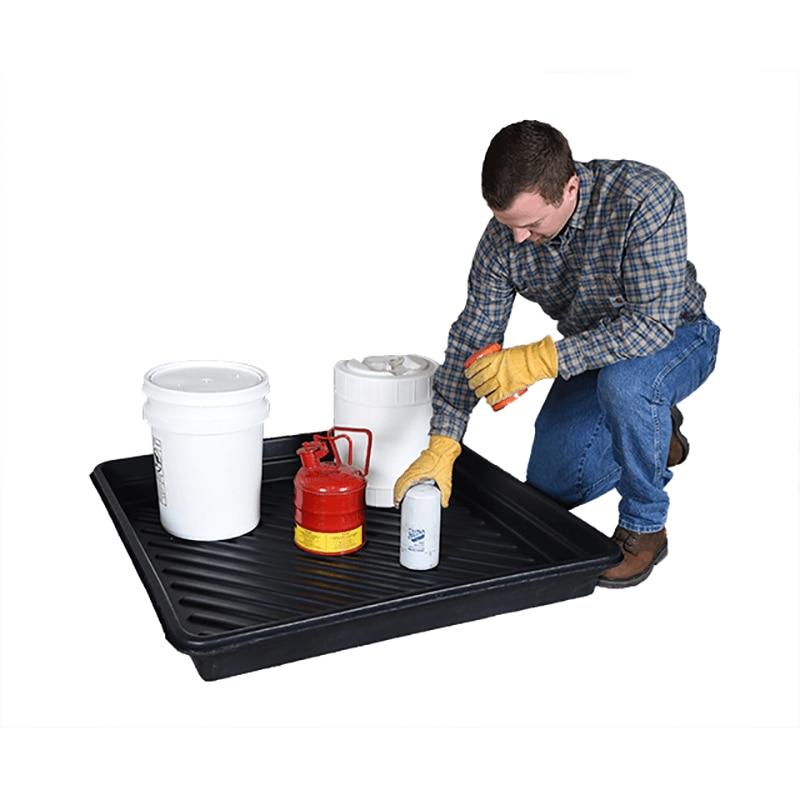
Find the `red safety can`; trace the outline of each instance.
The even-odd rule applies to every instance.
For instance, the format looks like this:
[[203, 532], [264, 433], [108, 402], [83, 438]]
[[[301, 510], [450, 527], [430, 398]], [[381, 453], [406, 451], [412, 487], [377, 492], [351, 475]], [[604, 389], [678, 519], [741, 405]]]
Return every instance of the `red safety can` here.
[[[342, 555], [358, 551], [365, 543], [365, 494], [372, 444], [372, 433], [368, 429], [335, 427], [325, 435], [316, 434], [311, 442], [306, 442], [297, 451], [302, 465], [294, 479], [295, 530], [294, 543], [304, 551], [320, 555]], [[352, 465], [353, 443], [349, 436], [335, 431], [347, 431], [367, 434], [368, 441], [364, 472]], [[339, 438], [348, 442], [348, 461], [344, 464], [335, 443]], [[333, 461], [321, 461], [329, 453], [333, 455]]]

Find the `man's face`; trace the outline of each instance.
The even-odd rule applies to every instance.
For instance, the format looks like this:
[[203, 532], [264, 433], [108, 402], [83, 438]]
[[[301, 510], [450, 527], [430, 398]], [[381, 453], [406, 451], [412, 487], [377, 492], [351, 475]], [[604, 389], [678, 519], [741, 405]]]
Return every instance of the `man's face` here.
[[528, 242], [538, 246], [557, 235], [566, 224], [577, 206], [579, 180], [577, 175], [573, 175], [566, 184], [560, 206], [549, 205], [537, 192], [522, 192], [517, 195], [509, 208], [502, 211], [493, 209], [494, 216], [497, 220], [511, 229], [515, 240], [519, 244]]

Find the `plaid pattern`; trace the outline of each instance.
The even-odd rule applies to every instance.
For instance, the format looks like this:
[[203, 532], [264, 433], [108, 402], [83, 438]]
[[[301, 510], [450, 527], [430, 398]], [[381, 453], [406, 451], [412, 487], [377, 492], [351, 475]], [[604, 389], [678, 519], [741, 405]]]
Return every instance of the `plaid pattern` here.
[[430, 432], [461, 440], [477, 400], [463, 375], [463, 364], [470, 354], [493, 341], [502, 342], [516, 294], [536, 303], [553, 319], [564, 338], [556, 343], [560, 376], [564, 379], [626, 359], [649, 355], [670, 344], [676, 328], [703, 315], [705, 291], [696, 279], [696, 270], [686, 255], [686, 224], [683, 196], [669, 177], [658, 169], [633, 161], [594, 160], [586, 163], [574, 162], [580, 182], [578, 206], [560, 235], [538, 247], [530, 243], [515, 244], [511, 230], [492, 218], [479, 242], [468, 279], [468, 295], [465, 308], [450, 329], [445, 359], [434, 375], [433, 415]]

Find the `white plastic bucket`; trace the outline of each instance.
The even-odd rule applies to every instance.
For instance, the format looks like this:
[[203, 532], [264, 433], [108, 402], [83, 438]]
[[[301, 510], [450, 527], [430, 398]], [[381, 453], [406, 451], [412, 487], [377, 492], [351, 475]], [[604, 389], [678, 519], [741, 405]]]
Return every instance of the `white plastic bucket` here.
[[[372, 431], [374, 439], [365, 500], [368, 507], [393, 507], [393, 488], [397, 479], [427, 446], [432, 410], [432, 377], [438, 365], [434, 360], [418, 355], [386, 355], [339, 361], [334, 368], [334, 426], [367, 428]], [[353, 464], [363, 469], [366, 452], [366, 436], [352, 435], [354, 446]]]
[[143, 391], [147, 397], [142, 416], [150, 423], [161, 524], [172, 535], [186, 539], [205, 541], [229, 539], [252, 531], [259, 524], [262, 469], [263, 423], [269, 412], [267, 374], [257, 367], [234, 362], [208, 361], [186, 361], [162, 365], [149, 370], [144, 377]]

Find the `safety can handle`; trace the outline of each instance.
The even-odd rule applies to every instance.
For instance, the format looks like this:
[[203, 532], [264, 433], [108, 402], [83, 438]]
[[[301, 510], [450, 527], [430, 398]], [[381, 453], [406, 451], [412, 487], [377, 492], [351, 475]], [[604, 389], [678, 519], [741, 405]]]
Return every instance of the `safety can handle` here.
[[[328, 435], [332, 437], [331, 441], [336, 438], [340, 438], [338, 435], [334, 436], [335, 431], [346, 431], [366, 434], [368, 438], [366, 458], [365, 461], [364, 475], [367, 476], [369, 472], [370, 461], [373, 442], [373, 434], [369, 429], [361, 428], [338, 426], [334, 426], [329, 430]], [[350, 451], [349, 462], [352, 466], [352, 442], [349, 437], [346, 437], [350, 443]], [[337, 449], [334, 447], [334, 451]]]
[[331, 446], [330, 448], [333, 454], [337, 467], [342, 465], [342, 461], [335, 443], [337, 439], [345, 439], [348, 444], [348, 466], [352, 465], [353, 451], [353, 443], [351, 438], [345, 434], [333, 435], [333, 431], [331, 429], [325, 438], [329, 441]]

